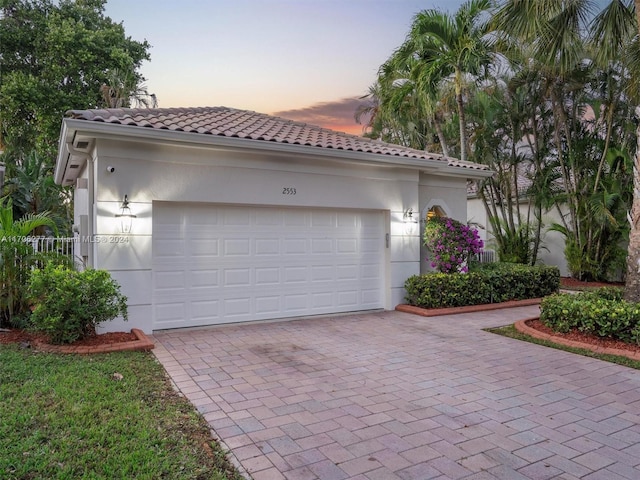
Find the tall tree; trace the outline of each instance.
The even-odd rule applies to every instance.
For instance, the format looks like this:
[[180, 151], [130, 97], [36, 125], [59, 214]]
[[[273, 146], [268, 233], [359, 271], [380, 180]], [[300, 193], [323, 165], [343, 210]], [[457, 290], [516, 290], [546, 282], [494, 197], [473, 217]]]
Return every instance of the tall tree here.
[[[572, 274], [587, 277], [603, 277], [607, 262], [615, 262], [615, 249], [609, 249], [624, 228], [618, 214], [628, 200], [622, 191], [612, 193], [609, 189], [614, 185], [624, 186], [627, 169], [614, 167], [619, 163], [611, 162], [615, 149], [627, 149], [629, 119], [625, 83], [629, 80], [628, 69], [621, 56], [623, 46], [629, 43], [629, 2], [613, 1], [597, 16], [593, 17], [592, 4], [589, 0], [505, 0], [493, 17], [503, 45], [519, 51], [522, 64], [535, 67], [543, 81], [545, 101], [551, 106], [553, 150], [544, 162], [560, 174], [562, 190], [555, 198], [556, 205], [562, 205], [568, 212], [555, 228], [565, 235], [567, 249], [565, 253]], [[606, 216], [594, 216], [596, 210]]]
[[[416, 114], [429, 117], [434, 130], [439, 128], [438, 103], [444, 84], [450, 82], [453, 86], [458, 122], [460, 158], [465, 161], [468, 156], [468, 136], [465, 109], [465, 86], [469, 79], [473, 80], [486, 72], [492, 61], [492, 48], [489, 33], [489, 11], [493, 4], [492, 0], [468, 0], [453, 15], [437, 10], [427, 10], [420, 12], [414, 17], [411, 29], [405, 41], [381, 68], [378, 81], [391, 95], [381, 98], [378, 111], [382, 114], [395, 109], [398, 114], [404, 114], [417, 120]], [[409, 122], [404, 124], [411, 127]]]
[[120, 71], [138, 86], [143, 79], [138, 71], [142, 62], [149, 59], [149, 43], [134, 41], [126, 35], [122, 23], [116, 23], [104, 14], [105, 0], [0, 0], [0, 134], [6, 150], [26, 154], [34, 150], [45, 155], [52, 164], [57, 144], [61, 119], [67, 110], [76, 108], [92, 108], [102, 105], [101, 85], [108, 84], [109, 72]]

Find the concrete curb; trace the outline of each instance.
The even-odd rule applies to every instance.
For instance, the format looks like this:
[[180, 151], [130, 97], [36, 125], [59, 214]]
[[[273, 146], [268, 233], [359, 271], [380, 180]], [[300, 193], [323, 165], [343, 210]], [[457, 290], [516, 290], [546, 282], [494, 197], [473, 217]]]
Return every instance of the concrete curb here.
[[540, 331], [528, 326], [526, 322], [533, 320], [537, 320], [540, 317], [532, 317], [534, 318], [525, 319], [515, 322], [514, 326], [519, 332], [533, 337], [539, 339], [565, 346], [584, 349], [595, 353], [612, 355], [625, 357], [634, 360], [640, 361], [640, 352], [637, 353], [626, 350], [604, 347], [600, 347], [548, 334]]
[[478, 312], [509, 308], [537, 305], [541, 303], [541, 298], [535, 298], [533, 299], [517, 300], [491, 304], [473, 305], [457, 307], [443, 308], [426, 309], [411, 305], [403, 304], [396, 306], [396, 310], [401, 312], [410, 313], [426, 317]]
[[92, 346], [53, 345], [38, 341], [34, 342], [34, 346], [40, 351], [48, 353], [79, 354], [88, 354], [107, 353], [121, 351], [148, 351], [154, 348], [154, 343], [140, 330], [135, 328], [130, 331], [136, 336], [136, 340], [128, 342], [123, 342]]

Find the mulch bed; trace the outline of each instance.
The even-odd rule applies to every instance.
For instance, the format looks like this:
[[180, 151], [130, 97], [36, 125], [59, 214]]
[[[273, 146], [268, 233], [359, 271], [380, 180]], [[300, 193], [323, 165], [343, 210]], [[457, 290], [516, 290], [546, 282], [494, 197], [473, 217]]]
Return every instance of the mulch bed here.
[[[71, 346], [97, 346], [118, 343], [137, 341], [136, 335], [131, 332], [110, 332], [108, 333], [94, 335], [82, 340], [77, 341], [71, 344]], [[0, 329], [0, 344], [19, 343], [32, 344], [37, 340], [43, 343], [47, 343], [47, 339], [44, 335], [32, 333], [24, 330], [16, 329], [9, 329], [6, 331]]]
[[627, 343], [617, 340], [599, 337], [599, 336], [588, 334], [575, 330], [565, 333], [561, 333], [555, 332], [550, 328], [545, 325], [538, 319], [525, 321], [527, 326], [556, 338], [561, 338], [581, 343], [589, 346], [603, 348], [610, 348], [629, 351], [629, 352], [640, 353], [640, 345]]
[[624, 283], [614, 282], [592, 282], [582, 281], [569, 277], [561, 277], [560, 282], [561, 288], [569, 288], [602, 287], [624, 287]]

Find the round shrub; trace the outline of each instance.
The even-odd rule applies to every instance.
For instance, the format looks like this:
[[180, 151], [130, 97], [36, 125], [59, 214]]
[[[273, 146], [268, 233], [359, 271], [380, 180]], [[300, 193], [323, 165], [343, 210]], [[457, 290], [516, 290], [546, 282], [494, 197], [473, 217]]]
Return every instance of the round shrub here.
[[89, 269], [79, 272], [66, 267], [49, 264], [43, 270], [35, 270], [31, 276], [29, 288], [30, 297], [35, 305], [30, 321], [34, 330], [42, 332], [48, 335], [52, 343], [61, 344], [70, 343], [94, 334], [97, 325], [121, 315], [127, 321], [127, 298], [120, 293], [120, 287], [107, 271]]

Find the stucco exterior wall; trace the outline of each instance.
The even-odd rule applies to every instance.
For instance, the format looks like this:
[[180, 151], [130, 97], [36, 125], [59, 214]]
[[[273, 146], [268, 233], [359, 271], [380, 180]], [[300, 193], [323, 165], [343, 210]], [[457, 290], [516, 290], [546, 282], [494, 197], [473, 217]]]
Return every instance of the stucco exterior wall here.
[[[561, 222], [560, 217], [556, 209], [543, 213], [543, 225], [542, 244], [538, 254], [538, 263], [546, 265], [558, 266], [561, 276], [568, 276], [569, 274], [566, 261], [564, 257], [564, 238], [560, 233], [553, 231], [547, 231], [550, 225]], [[493, 237], [490, 226], [487, 219], [487, 214], [481, 199], [473, 197], [468, 199], [467, 216], [467, 222], [477, 223], [485, 228], [478, 228], [478, 230], [485, 243], [486, 248], [496, 248], [492, 245]], [[522, 215], [526, 215], [528, 206], [525, 202], [521, 207], [521, 211]]]
[[[138, 327], [149, 333], [153, 329], [152, 306], [152, 227], [154, 201], [202, 202], [216, 204], [343, 208], [383, 211], [388, 222], [386, 237], [380, 240], [388, 243], [386, 250], [386, 289], [385, 308], [391, 309], [404, 301], [404, 283], [406, 278], [421, 271], [420, 223], [407, 222], [405, 214], [411, 208], [416, 219], [437, 199], [436, 203], [448, 209], [447, 213], [457, 219], [466, 218], [465, 180], [426, 175], [413, 168], [375, 166], [308, 157], [265, 155], [260, 153], [115, 141], [100, 139], [96, 142], [94, 160], [87, 169], [86, 178], [93, 177], [86, 191], [86, 200], [79, 193], [75, 216], [88, 215], [92, 218], [90, 232], [97, 240], [91, 244], [90, 264], [94, 267], [109, 270], [122, 287], [122, 291], [129, 299], [129, 323], [116, 320], [102, 327], [103, 332]], [[136, 215], [129, 234], [121, 234], [119, 220], [114, 215], [119, 212], [124, 195], [128, 196], [132, 213]], [[282, 195], [285, 187], [296, 188], [296, 195]]]

